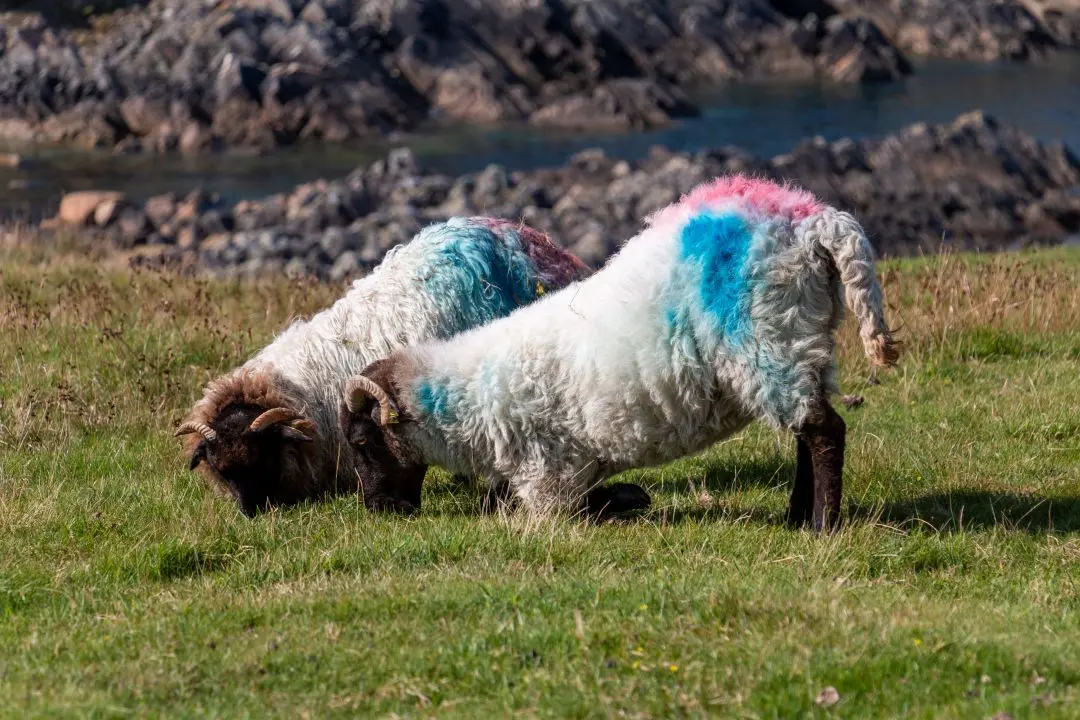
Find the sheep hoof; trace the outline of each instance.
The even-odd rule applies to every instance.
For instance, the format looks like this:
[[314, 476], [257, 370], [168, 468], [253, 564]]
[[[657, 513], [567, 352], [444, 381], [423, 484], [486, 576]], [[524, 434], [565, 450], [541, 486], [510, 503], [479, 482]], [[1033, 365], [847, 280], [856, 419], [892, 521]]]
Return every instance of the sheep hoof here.
[[628, 483], [617, 483], [594, 489], [585, 496], [584, 509], [587, 515], [596, 518], [602, 518], [617, 514], [650, 508], [651, 498], [647, 491], [639, 485]]

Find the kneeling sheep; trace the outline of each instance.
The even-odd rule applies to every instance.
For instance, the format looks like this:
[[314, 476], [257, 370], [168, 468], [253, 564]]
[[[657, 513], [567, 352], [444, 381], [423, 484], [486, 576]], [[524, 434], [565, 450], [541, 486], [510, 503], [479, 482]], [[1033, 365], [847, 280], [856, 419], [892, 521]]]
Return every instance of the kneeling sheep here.
[[738, 176], [718, 179], [650, 218], [645, 229], [597, 274], [488, 325], [450, 339], [411, 345], [370, 366], [348, 384], [341, 418], [362, 476], [389, 498], [421, 483], [427, 463], [504, 480], [528, 509], [543, 512], [562, 508], [595, 510], [601, 504], [645, 505], [648, 496], [595, 487], [605, 478], [624, 469], [659, 464], [700, 450], [757, 420], [794, 431], [798, 442], [797, 470], [789, 519], [821, 528], [834, 525], [839, 518], [845, 425], [827, 400], [834, 391], [834, 335], [842, 316], [844, 294], [858, 321], [866, 353], [875, 366], [894, 365], [898, 351], [885, 320], [881, 288], [875, 276], [872, 247], [852, 216], [823, 205], [808, 193]]

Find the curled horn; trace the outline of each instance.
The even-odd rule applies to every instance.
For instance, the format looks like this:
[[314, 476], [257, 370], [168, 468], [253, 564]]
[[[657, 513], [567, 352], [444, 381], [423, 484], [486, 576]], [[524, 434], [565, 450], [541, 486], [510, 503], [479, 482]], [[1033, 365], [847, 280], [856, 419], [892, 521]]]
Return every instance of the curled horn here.
[[355, 412], [365, 397], [372, 397], [377, 401], [380, 407], [380, 425], [392, 424], [398, 422], [398, 410], [395, 404], [383, 388], [366, 376], [360, 375], [349, 380], [345, 389], [345, 396], [347, 408], [351, 412]]
[[300, 415], [284, 407], [277, 407], [266, 411], [254, 419], [249, 427], [249, 431], [257, 433], [270, 427], [297, 419]]
[[197, 433], [203, 436], [207, 441], [212, 442], [216, 441], [217, 437], [217, 432], [204, 422], [196, 421], [189, 421], [182, 424], [173, 435], [177, 437], [188, 434]]

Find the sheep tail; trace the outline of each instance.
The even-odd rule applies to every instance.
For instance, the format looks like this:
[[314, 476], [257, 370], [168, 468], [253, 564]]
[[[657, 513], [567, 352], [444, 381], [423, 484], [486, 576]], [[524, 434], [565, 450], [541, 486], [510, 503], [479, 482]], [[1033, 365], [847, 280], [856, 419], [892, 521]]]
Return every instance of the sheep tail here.
[[883, 291], [875, 273], [874, 251], [862, 227], [853, 216], [848, 213], [830, 208], [808, 219], [807, 239], [813, 241], [815, 235], [817, 246], [823, 250], [839, 273], [847, 305], [856, 317], [865, 352], [873, 367], [893, 367], [898, 361], [900, 343], [894, 339], [885, 319]]

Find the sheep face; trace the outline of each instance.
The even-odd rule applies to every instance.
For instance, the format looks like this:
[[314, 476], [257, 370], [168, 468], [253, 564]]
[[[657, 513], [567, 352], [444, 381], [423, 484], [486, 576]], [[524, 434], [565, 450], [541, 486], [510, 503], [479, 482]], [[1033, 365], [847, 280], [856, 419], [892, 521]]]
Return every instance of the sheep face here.
[[250, 517], [271, 506], [296, 504], [307, 496], [306, 488], [300, 481], [307, 451], [313, 440], [311, 428], [282, 412], [259, 423], [270, 414], [265, 407], [248, 404], [234, 404], [225, 407], [209, 425], [214, 438], [203, 436], [193, 450], [190, 462], [192, 470], [205, 462], [207, 470], [219, 486], [236, 499], [242, 512]]
[[361, 376], [350, 381], [340, 412], [341, 427], [352, 450], [355, 470], [362, 479], [362, 488], [365, 504], [369, 509], [410, 513], [420, 509], [421, 491], [427, 465], [415, 460], [401, 431], [412, 422], [407, 416], [399, 416], [393, 395], [394, 387], [390, 379], [391, 364], [386, 359], [375, 363], [365, 370]]
[[353, 453], [354, 466], [362, 482], [362, 489], [365, 505], [372, 510], [399, 512], [410, 514], [420, 509], [422, 484], [428, 467], [424, 464], [411, 462], [400, 437], [380, 425], [380, 409], [377, 402], [371, 400], [351, 410], [343, 403], [341, 414], [342, 427]]

